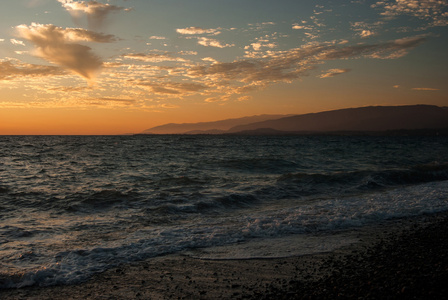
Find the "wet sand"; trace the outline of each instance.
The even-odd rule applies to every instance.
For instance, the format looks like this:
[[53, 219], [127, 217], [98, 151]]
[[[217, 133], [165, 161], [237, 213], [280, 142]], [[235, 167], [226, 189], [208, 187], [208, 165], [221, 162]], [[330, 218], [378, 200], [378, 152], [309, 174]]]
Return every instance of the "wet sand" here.
[[327, 253], [282, 258], [223, 260], [197, 259], [192, 252], [154, 258], [145, 261], [118, 267], [97, 275], [87, 282], [72, 286], [34, 287], [18, 289], [0, 290], [0, 299], [336, 299], [444, 299], [448, 293], [448, 212], [435, 215], [425, 216], [412, 219], [389, 221], [383, 224], [352, 231], [352, 236], [356, 236], [358, 242]]

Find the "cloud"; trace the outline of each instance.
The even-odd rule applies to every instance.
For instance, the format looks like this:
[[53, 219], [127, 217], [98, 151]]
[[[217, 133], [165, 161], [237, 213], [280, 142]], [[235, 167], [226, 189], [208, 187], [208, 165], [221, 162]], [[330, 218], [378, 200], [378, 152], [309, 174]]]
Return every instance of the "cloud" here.
[[14, 45], [18, 45], [25, 46], [25, 43], [22, 41], [15, 39], [10, 39], [10, 42]]
[[379, 21], [374, 23], [358, 22], [351, 23], [351, 26], [353, 30], [357, 32], [357, 36], [358, 35], [362, 38], [366, 38], [377, 35], [378, 34], [377, 32], [380, 27], [385, 23], [381, 21]]
[[431, 88], [412, 88], [412, 90], [421, 91], [438, 91], [441, 89]]
[[311, 26], [305, 25], [293, 24], [292, 29], [297, 30], [312, 30], [315, 29]]
[[448, 26], [448, 15], [447, 11], [448, 7], [448, 1], [444, 0], [403, 0], [393, 1], [389, 0], [387, 1], [379, 1], [371, 6], [375, 8], [381, 8], [383, 11], [381, 15], [391, 18], [401, 15], [409, 15], [420, 19], [429, 21], [428, 25], [429, 27], [440, 26]]
[[63, 75], [66, 73], [61, 68], [52, 66], [45, 66], [41, 65], [29, 64], [17, 62], [13, 62], [10, 60], [5, 61], [0, 61], [0, 80], [11, 80], [16, 78], [20, 78], [25, 76], [37, 77]]
[[187, 76], [194, 78], [206, 78], [211, 81], [228, 80], [235, 80], [245, 83], [258, 85], [264, 83], [269, 83], [281, 81], [289, 82], [307, 75], [309, 70], [314, 69], [319, 64], [329, 60], [365, 58], [394, 59], [404, 56], [409, 50], [414, 48], [424, 42], [426, 38], [420, 37], [412, 37], [379, 44], [347, 46], [336, 42], [318, 43], [309, 43], [299, 48], [296, 48], [285, 51], [266, 51], [261, 57], [230, 62], [221, 62], [208, 65], [196, 66], [189, 69]]
[[[195, 95], [206, 98], [210, 101], [222, 101], [221, 95], [228, 95], [235, 101], [251, 92], [263, 89], [273, 84], [281, 82], [290, 82], [310, 76], [327, 78], [347, 73], [349, 69], [340, 68], [336, 69], [324, 68], [324, 72], [315, 70], [327, 61], [355, 59], [395, 59], [401, 57], [425, 41], [423, 35], [401, 39], [387, 41], [379, 43], [351, 44], [344, 40], [337, 40], [326, 42], [311, 42], [297, 48], [285, 50], [267, 48], [257, 52], [256, 56], [247, 56], [228, 62], [220, 62], [211, 57], [198, 57], [193, 61], [181, 61], [187, 58], [179, 53], [161, 52], [136, 53], [124, 54], [118, 59], [122, 64], [110, 71], [110, 80], [118, 78], [125, 80], [130, 88], [125, 89], [128, 94], [133, 93], [134, 97], [151, 94], [152, 99], [163, 99]], [[254, 40], [264, 44], [268, 38]]]
[[220, 29], [206, 29], [199, 27], [186, 27], [188, 28], [184, 28], [176, 29], [176, 31], [180, 34], [187, 35], [206, 34], [211, 34], [216, 35], [220, 34]]
[[352, 70], [350, 69], [329, 69], [331, 70], [327, 70], [326, 73], [323, 74], [318, 77], [320, 78], [327, 78], [332, 77], [349, 72]]
[[363, 38], [365, 38], [370, 37], [375, 35], [375, 32], [374, 32], [370, 30], [363, 30], [358, 34]]
[[204, 101], [208, 103], [224, 102], [229, 101], [230, 97], [230, 95], [220, 95], [222, 96], [212, 97], [206, 98]]
[[59, 87], [46, 88], [46, 91], [49, 92], [49, 91], [62, 92], [67, 93], [67, 92], [71, 93], [88, 91], [94, 89], [90, 86], [57, 86]]
[[157, 36], [153, 36], [149, 37], [149, 39], [160, 40], [165, 40], [166, 38], [167, 37]]
[[196, 51], [180, 51], [179, 54], [184, 55], [198, 55], [198, 52]]
[[23, 24], [16, 27], [18, 31], [20, 36], [29, 40], [39, 40], [65, 42], [77, 42], [82, 41], [104, 43], [109, 43], [114, 42], [118, 40], [114, 35], [106, 34], [99, 33], [79, 28], [65, 28], [57, 27], [51, 24], [43, 24], [33, 23], [29, 26]]
[[32, 42], [36, 47], [36, 55], [46, 60], [61, 66], [76, 73], [89, 80], [94, 78], [97, 71], [102, 67], [102, 60], [92, 52], [90, 47], [76, 43], [81, 41], [107, 43], [112, 42], [116, 40], [113, 35], [106, 35], [83, 29], [73, 28], [64, 29], [50, 24], [45, 25], [33, 23], [31, 26], [23, 25], [16, 26], [16, 28], [20, 37]]
[[197, 92], [208, 88], [204, 84], [190, 83], [179, 83], [175, 82], [159, 83], [140, 81], [136, 84], [147, 89], [153, 93], [157, 94], [168, 95], [177, 95], [188, 94], [193, 92]]
[[252, 99], [252, 97], [250, 96], [242, 96], [237, 99], [237, 100], [241, 102], [244, 101], [248, 101]]
[[212, 47], [223, 48], [236, 46], [233, 44], [223, 44], [219, 41], [218, 40], [204, 37], [199, 37], [198, 40], [198, 44], [204, 46], [208, 47]]
[[202, 61], [210, 62], [214, 63], [218, 63], [219, 62], [215, 59], [211, 57], [204, 57], [206, 58], [202, 58]]
[[114, 106], [118, 105], [117, 104], [121, 105], [126, 106], [132, 105], [136, 103], [136, 100], [134, 99], [117, 98], [105, 97], [101, 97], [99, 98], [93, 99], [99, 101], [91, 104], [100, 104], [102, 105], [111, 104]]
[[260, 49], [264, 47], [269, 48], [276, 48], [277, 46], [277, 44], [275, 43], [270, 43], [254, 42], [256, 43], [252, 43], [251, 45], [254, 50], [257, 51], [262, 50]]
[[163, 54], [152, 53], [148, 54], [141, 53], [137, 53], [133, 54], [131, 53], [129, 54], [123, 54], [122, 57], [129, 59], [137, 60], [147, 62], [162, 62], [171, 61], [184, 62], [188, 61], [184, 59], [179, 57], [175, 57], [168, 54], [167, 53]]
[[377, 44], [371, 44], [351, 46], [341, 48], [331, 47], [322, 53], [320, 58], [324, 60], [343, 59], [361, 57], [366, 57], [382, 59], [394, 59], [402, 57], [407, 54], [409, 50], [413, 49], [426, 41], [426, 38], [419, 36], [413, 37], [399, 39], [389, 42]]
[[63, 0], [58, 0], [67, 11], [72, 15], [75, 20], [79, 20], [83, 15], [87, 15], [88, 27], [96, 29], [102, 27], [105, 21], [110, 14], [115, 13], [121, 11], [127, 11], [131, 10], [131, 9], [108, 4], [104, 4], [96, 1], [85, 1]]
[[258, 60], [246, 60], [236, 61], [229, 63], [216, 63], [209, 66], [200, 66], [191, 68], [188, 73], [189, 76], [197, 78], [203, 77], [207, 77], [213, 80], [240, 80], [243, 82], [247, 83], [263, 81], [288, 81], [298, 78], [298, 74], [308, 68], [305, 66], [301, 67], [294, 65], [298, 62], [285, 58], [272, 58], [268, 61]]
[[249, 30], [258, 31], [264, 30], [266, 28], [277, 24], [273, 22], [260, 22], [262, 23], [249, 24]]

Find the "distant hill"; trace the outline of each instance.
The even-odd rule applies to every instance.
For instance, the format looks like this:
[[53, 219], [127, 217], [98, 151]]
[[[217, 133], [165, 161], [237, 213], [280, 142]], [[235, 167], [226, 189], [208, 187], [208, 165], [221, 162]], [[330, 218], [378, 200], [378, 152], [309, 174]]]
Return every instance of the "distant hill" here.
[[230, 134], [253, 135], [267, 135], [339, 133], [382, 132], [388, 131], [392, 134], [407, 134], [411, 131], [425, 133], [429, 133], [434, 129], [445, 129], [441, 132], [448, 131], [448, 108], [429, 105], [410, 105], [406, 106], [375, 106], [345, 109], [298, 115], [264, 115], [210, 122], [177, 124], [168, 124], [151, 128], [143, 132], [143, 134]]
[[249, 124], [236, 126], [230, 129], [229, 133], [258, 130], [264, 128], [285, 132], [332, 132], [355, 131], [380, 131], [448, 128], [448, 109], [430, 105], [413, 105], [411, 106], [376, 106], [345, 109], [293, 116]]
[[291, 115], [259, 115], [255, 116], [223, 120], [210, 122], [190, 123], [184, 123], [180, 124], [174, 123], [167, 124], [150, 128], [142, 132], [144, 134], [216, 134], [223, 133], [227, 131], [231, 128], [236, 126], [243, 125], [275, 119], [282, 118]]

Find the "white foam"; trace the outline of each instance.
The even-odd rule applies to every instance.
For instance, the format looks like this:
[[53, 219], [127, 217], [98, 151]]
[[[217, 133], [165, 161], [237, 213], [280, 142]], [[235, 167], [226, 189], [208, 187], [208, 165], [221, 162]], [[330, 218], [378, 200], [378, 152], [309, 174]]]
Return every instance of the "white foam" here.
[[346, 232], [347, 233], [312, 235], [294, 235], [282, 237], [278, 237], [269, 239], [257, 239], [231, 245], [212, 247], [204, 249], [197, 249], [184, 252], [184, 254], [200, 259], [213, 260], [230, 260], [253, 259], [266, 259], [292, 257], [318, 253], [330, 252], [342, 247], [355, 243], [359, 241], [355, 234]]
[[119, 239], [105, 240], [98, 244], [76, 249], [70, 248], [56, 253], [46, 252], [49, 248], [44, 245], [38, 251], [40, 266], [36, 269], [22, 269], [23, 276], [7, 283], [3, 281], [3, 287], [18, 287], [35, 284], [45, 285], [73, 283], [86, 279], [93, 274], [119, 264], [139, 260], [164, 254], [199, 248], [205, 249], [198, 256], [205, 259], [237, 259], [262, 257], [267, 258], [291, 256], [330, 251], [356, 241], [354, 237], [336, 233], [340, 230], [377, 223], [388, 219], [432, 213], [448, 210], [448, 181], [429, 183], [370, 194], [340, 198], [316, 200], [309, 204], [302, 204], [293, 205], [293, 198], [290, 207], [277, 208], [269, 207], [262, 210], [246, 209], [244, 214], [215, 216], [199, 216], [191, 221], [171, 226], [164, 225], [158, 226], [150, 225], [131, 232], [123, 238], [121, 234]]

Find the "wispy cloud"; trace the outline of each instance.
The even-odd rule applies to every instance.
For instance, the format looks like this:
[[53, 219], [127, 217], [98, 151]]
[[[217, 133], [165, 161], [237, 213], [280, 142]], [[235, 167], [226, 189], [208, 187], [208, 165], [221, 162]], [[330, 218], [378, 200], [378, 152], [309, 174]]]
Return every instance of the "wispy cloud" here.
[[103, 26], [107, 18], [110, 14], [115, 13], [121, 11], [128, 11], [132, 9], [102, 3], [95, 1], [85, 1], [63, 0], [58, 0], [62, 5], [73, 17], [77, 21], [85, 15], [87, 18], [89, 28], [97, 29]]
[[208, 34], [217, 35], [221, 33], [219, 28], [217, 29], [206, 29], [199, 27], [188, 27], [186, 28], [182, 28], [176, 29], [176, 32], [180, 34], [187, 35]]
[[15, 39], [10, 39], [11, 44], [16, 45], [26, 46], [25, 45], [25, 43], [23, 41]]
[[363, 30], [358, 34], [363, 38], [365, 38], [370, 37], [375, 35], [377, 34], [373, 31], [369, 30]]
[[18, 61], [14, 62], [10, 60], [0, 61], [0, 80], [11, 80], [16, 78], [27, 77], [37, 77], [50, 76], [63, 75], [66, 73], [61, 68], [52, 66], [47, 66], [31, 64], [22, 63]]
[[76, 73], [89, 80], [94, 78], [96, 73], [102, 65], [102, 60], [96, 55], [92, 51], [90, 47], [76, 43], [75, 42], [83, 41], [105, 43], [113, 42], [117, 39], [112, 35], [106, 35], [79, 28], [68, 28], [66, 29], [49, 24], [45, 25], [34, 23], [31, 26], [23, 25], [16, 26], [19, 36], [33, 43], [36, 47], [36, 55], [44, 59], [68, 69]]
[[[55, 64], [51, 66], [41, 66], [21, 63], [17, 61], [0, 61], [0, 78], [4, 85], [15, 83], [12, 79], [23, 77], [28, 78], [27, 87], [47, 96], [54, 102], [69, 99], [74, 106], [78, 100], [80, 105], [135, 107], [151, 102], [160, 105], [167, 101], [193, 95], [196, 99], [223, 104], [233, 101], [245, 101], [251, 98], [250, 93], [280, 82], [292, 82], [306, 77], [329, 78], [349, 72], [347, 60], [357, 60], [361, 63], [368, 59], [399, 59], [426, 41], [430, 34], [391, 40], [390, 36], [403, 36], [396, 26], [408, 25], [402, 19], [435, 25], [435, 20], [442, 20], [447, 17], [435, 8], [447, 8], [444, 1], [404, 1], [378, 0], [370, 1], [343, 1], [369, 11], [365, 18], [351, 16], [345, 19], [344, 6], [335, 5], [336, 12], [330, 16], [324, 6], [316, 6], [309, 16], [301, 15], [299, 19], [257, 23], [241, 25], [237, 28], [221, 28], [218, 24], [177, 28], [159, 28], [146, 25], [120, 28], [120, 32], [129, 29], [127, 40], [121, 40], [119, 45], [104, 50], [109, 58], [104, 62], [94, 49], [93, 43], [111, 43], [119, 40], [116, 36], [79, 28], [63, 28], [48, 24], [21, 25], [16, 28], [19, 35], [6, 37], [3, 45], [9, 47], [8, 55], [15, 56], [14, 52], [22, 54], [21, 59], [26, 59], [28, 54], [33, 54]], [[61, 10], [65, 9], [78, 21], [87, 19], [91, 28], [101, 28], [113, 14], [130, 10], [113, 4], [119, 1], [58, 0], [53, 3]], [[81, 76], [72, 76], [68, 88], [66, 78], [48, 78], [41, 88], [35, 86], [43, 76], [71, 75], [69, 71]], [[83, 79], [93, 80], [101, 69], [103, 74], [97, 78], [95, 89], [88, 89]], [[416, 91], [438, 91], [436, 88], [413, 88]], [[408, 15], [395, 22], [390, 20], [398, 15]], [[36, 46], [34, 52], [27, 48], [32, 45]], [[356, 63], [351, 61], [350, 67], [355, 69]]]
[[[268, 48], [272, 49], [277, 47], [277, 44], [272, 42], [273, 43], [265, 43], [261, 41], [257, 42], [255, 42], [251, 44], [253, 50], [258, 51], [262, 49], [263, 48]], [[247, 50], [247, 47], [246, 48]]]
[[421, 91], [438, 91], [441, 89], [431, 88], [412, 88], [412, 90]]
[[162, 54], [154, 53], [144, 54], [146, 53], [131, 53], [127, 54], [123, 54], [122, 57], [129, 59], [137, 60], [147, 62], [163, 62], [172, 61], [183, 62], [187, 61], [184, 58], [178, 57], [173, 56], [167, 53]]
[[196, 51], [180, 51], [179, 54], [184, 55], [198, 55], [198, 52]]
[[157, 36], [153, 36], [149, 37], [149, 39], [160, 40], [165, 40], [166, 38], [167, 37]]
[[73, 93], [74, 92], [81, 92], [88, 91], [94, 89], [90, 86], [60, 86], [56, 87], [46, 88], [46, 91], [65, 92]]
[[323, 74], [318, 77], [321, 78], [327, 78], [332, 77], [349, 72], [352, 70], [350, 69], [329, 69]]
[[90, 103], [93, 105], [99, 105], [104, 106], [108, 105], [113, 106], [117, 106], [117, 104], [120, 106], [128, 106], [132, 105], [136, 103], [136, 100], [134, 99], [119, 98], [105, 97], [101, 97], [99, 98], [91, 99], [95, 101]]
[[431, 0], [385, 0], [383, 1], [379, 1], [372, 5], [372, 7], [381, 9], [382, 11], [381, 15], [391, 18], [401, 15], [409, 15], [424, 20], [428, 20], [428, 27], [441, 26], [448, 26], [448, 1], [444, 0], [443, 1]]
[[297, 30], [313, 30], [313, 27], [312, 26], [304, 25], [303, 26], [304, 22], [303, 24], [294, 24], [292, 25], [292, 29]]
[[189, 83], [167, 82], [164, 83], [150, 82], [139, 80], [136, 84], [151, 91], [152, 93], [166, 95], [180, 95], [189, 94], [193, 92], [197, 92], [208, 88], [205, 85], [196, 83]]
[[363, 57], [368, 58], [393, 59], [404, 56], [409, 50], [414, 48], [426, 40], [421, 37], [413, 37], [379, 44], [347, 46], [342, 46], [336, 42], [318, 43], [310, 43], [304, 46], [284, 51], [269, 51], [260, 58], [240, 60], [228, 63], [217, 63], [207, 66], [207, 65], [192, 67], [188, 72], [188, 76], [195, 78], [210, 78], [214, 80], [237, 80], [248, 83], [264, 82], [269, 83], [280, 81], [291, 81], [305, 75], [307, 71], [316, 68], [317, 64], [330, 60], [340, 60]]
[[218, 40], [205, 37], [198, 37], [198, 44], [203, 46], [208, 47], [224, 48], [236, 46], [233, 44], [226, 44], [219, 41]]
[[300, 22], [292, 24], [292, 29], [296, 30], [300, 30], [303, 34], [303, 36], [302, 40], [313, 40], [317, 39], [321, 36], [322, 30], [322, 28], [326, 26], [315, 16], [317, 15], [313, 15], [307, 20], [301, 20]]
[[402, 57], [407, 54], [409, 50], [413, 49], [426, 41], [425, 37], [418, 36], [416, 37], [411, 37], [399, 39], [384, 43], [351, 46], [340, 48], [336, 47], [332, 47], [321, 54], [321, 59], [327, 60], [334, 59], [342, 59], [360, 57], [366, 57], [382, 59], [394, 59]]
[[362, 38], [366, 38], [378, 35], [378, 31], [380, 27], [384, 24], [384, 22], [378, 21], [373, 23], [361, 22], [357, 22], [351, 23], [352, 28], [357, 34], [359, 36]]

